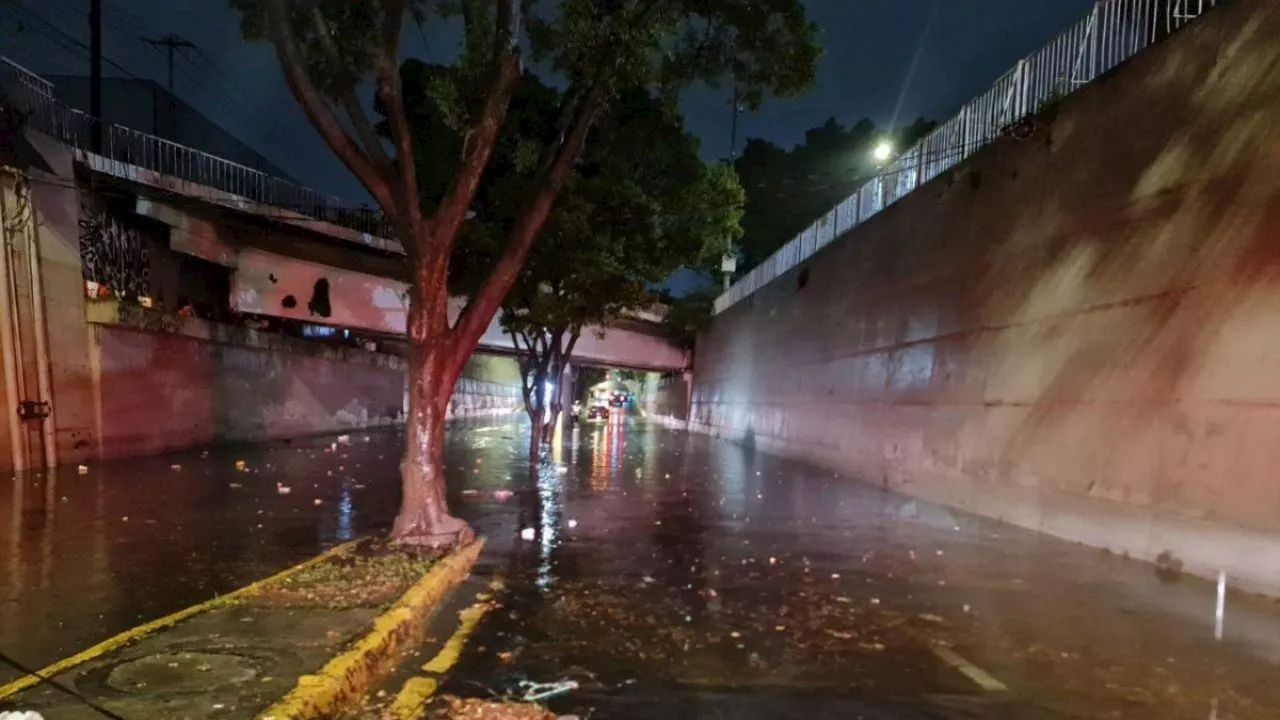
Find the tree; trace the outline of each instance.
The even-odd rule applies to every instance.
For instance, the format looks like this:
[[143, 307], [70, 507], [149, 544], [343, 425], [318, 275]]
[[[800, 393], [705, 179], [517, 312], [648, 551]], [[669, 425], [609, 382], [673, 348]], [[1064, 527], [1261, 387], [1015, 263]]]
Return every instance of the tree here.
[[[271, 42], [293, 95], [315, 129], [383, 210], [412, 265], [407, 332], [411, 348], [405, 454], [401, 466], [403, 497], [391, 536], [404, 543], [446, 545], [467, 537], [470, 528], [447, 510], [442, 459], [446, 407], [459, 374], [514, 282], [587, 142], [589, 132], [619, 87], [652, 86], [673, 99], [682, 87], [733, 75], [749, 105], [759, 105], [767, 95], [796, 94], [813, 82], [817, 54], [815, 26], [807, 20], [800, 0], [619, 0], [607, 3], [582, 0], [228, 0], [242, 12], [245, 37]], [[494, 264], [452, 326], [448, 317], [448, 271], [458, 237], [503, 130], [511, 98], [521, 76], [526, 44], [529, 57], [555, 72], [564, 82], [553, 130], [539, 146], [526, 145], [521, 156], [529, 161], [530, 179]], [[435, 201], [425, 202], [418, 161], [426, 152], [416, 140], [405, 104], [398, 54], [405, 16], [424, 22], [446, 17], [461, 18], [464, 38], [455, 71], [433, 86], [434, 109], [459, 129], [456, 168]], [[390, 149], [360, 103], [357, 89], [372, 77], [377, 104], [386, 114]]]
[[[611, 115], [600, 123], [595, 140], [582, 156], [573, 179], [566, 185], [519, 277], [502, 304], [502, 323], [522, 361], [526, 405], [531, 419], [530, 457], [536, 460], [547, 431], [557, 424], [561, 411], [559, 394], [546, 398], [547, 381], [558, 382], [584, 329], [603, 330], [627, 313], [653, 305], [651, 287], [678, 269], [722, 256], [739, 236], [744, 194], [731, 167], [721, 164], [708, 165], [699, 158], [699, 142], [683, 129], [682, 119], [642, 87], [619, 92]], [[520, 160], [520, 143], [516, 143], [511, 157], [500, 151], [477, 196], [476, 221], [469, 226], [467, 248], [454, 254], [453, 287], [464, 295], [474, 291], [501, 246], [502, 231], [529, 180]], [[553, 103], [530, 102], [518, 122], [522, 128], [546, 127], [531, 116], [539, 108], [555, 108]], [[527, 77], [531, 97], [546, 97], [548, 90]]]

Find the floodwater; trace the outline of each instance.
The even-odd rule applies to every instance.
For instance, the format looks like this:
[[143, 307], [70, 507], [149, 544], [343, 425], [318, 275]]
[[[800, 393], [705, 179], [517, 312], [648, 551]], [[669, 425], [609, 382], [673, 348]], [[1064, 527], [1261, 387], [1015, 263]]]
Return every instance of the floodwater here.
[[[1267, 599], [1228, 594], [1223, 640], [1214, 639], [1215, 586], [1197, 579], [1158, 579], [1153, 567], [925, 503], [736, 445], [621, 419], [576, 429], [532, 475], [527, 465], [523, 427], [482, 423], [452, 429], [447, 454], [454, 507], [491, 539], [479, 572], [504, 576], [507, 586], [444, 684], [444, 691], [479, 697], [520, 693], [521, 682], [575, 681], [578, 688], [549, 701], [555, 712], [601, 718], [1272, 718], [1280, 704], [1280, 608]], [[347, 445], [325, 438], [118, 462], [0, 483], [0, 651], [32, 666], [47, 664], [134, 625], [246, 584], [343, 540], [389, 527], [398, 499], [399, 436], [352, 434]]]

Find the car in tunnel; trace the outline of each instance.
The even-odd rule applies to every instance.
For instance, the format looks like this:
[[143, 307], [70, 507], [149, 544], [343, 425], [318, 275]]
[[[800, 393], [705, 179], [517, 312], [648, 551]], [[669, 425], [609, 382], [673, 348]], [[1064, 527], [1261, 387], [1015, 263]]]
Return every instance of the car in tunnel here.
[[596, 404], [591, 406], [587, 411], [586, 417], [588, 422], [599, 421], [607, 421], [611, 412], [608, 407], [600, 404]]

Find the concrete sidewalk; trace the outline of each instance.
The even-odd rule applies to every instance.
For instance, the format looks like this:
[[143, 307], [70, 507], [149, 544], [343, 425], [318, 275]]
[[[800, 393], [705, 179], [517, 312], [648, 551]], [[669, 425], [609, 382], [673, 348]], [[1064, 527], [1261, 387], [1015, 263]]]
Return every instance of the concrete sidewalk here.
[[[352, 543], [222, 600], [178, 613], [175, 622], [158, 621], [127, 632], [50, 668], [51, 682], [38, 683], [0, 701], [0, 710], [36, 711], [49, 720], [118, 717], [128, 720], [158, 718], [313, 718], [321, 709], [339, 707], [361, 695], [398, 661], [403, 647], [419, 643], [429, 615], [448, 590], [467, 575], [484, 543], [473, 544], [441, 559], [419, 561], [431, 570], [415, 578], [416, 561], [395, 561], [399, 582], [374, 583], [352, 571], [380, 561], [360, 557], [360, 545]], [[343, 589], [362, 588], [344, 595]]]

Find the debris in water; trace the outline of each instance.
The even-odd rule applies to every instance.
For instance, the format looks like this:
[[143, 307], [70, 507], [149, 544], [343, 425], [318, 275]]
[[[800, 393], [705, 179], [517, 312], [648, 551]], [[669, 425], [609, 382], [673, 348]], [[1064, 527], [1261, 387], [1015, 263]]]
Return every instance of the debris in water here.
[[526, 702], [536, 702], [567, 693], [580, 687], [576, 681], [567, 680], [554, 683], [536, 683], [523, 680], [520, 685], [526, 692], [522, 699]]
[[537, 705], [505, 700], [488, 700], [473, 698], [462, 698], [450, 695], [440, 698], [448, 708], [446, 717], [452, 720], [559, 720], [556, 715]]
[[83, 475], [88, 474], [89, 470], [88, 466], [82, 464], [78, 466], [78, 474]]
[[536, 533], [535, 529], [531, 527], [522, 529], [521, 534], [521, 538], [526, 541], [531, 541], [535, 539]]
[[286, 495], [291, 493], [291, 487], [280, 484], [277, 484], [277, 490], [278, 494], [282, 495]]
[[235, 460], [235, 469], [242, 472], [246, 470], [247, 465], [244, 460]]

